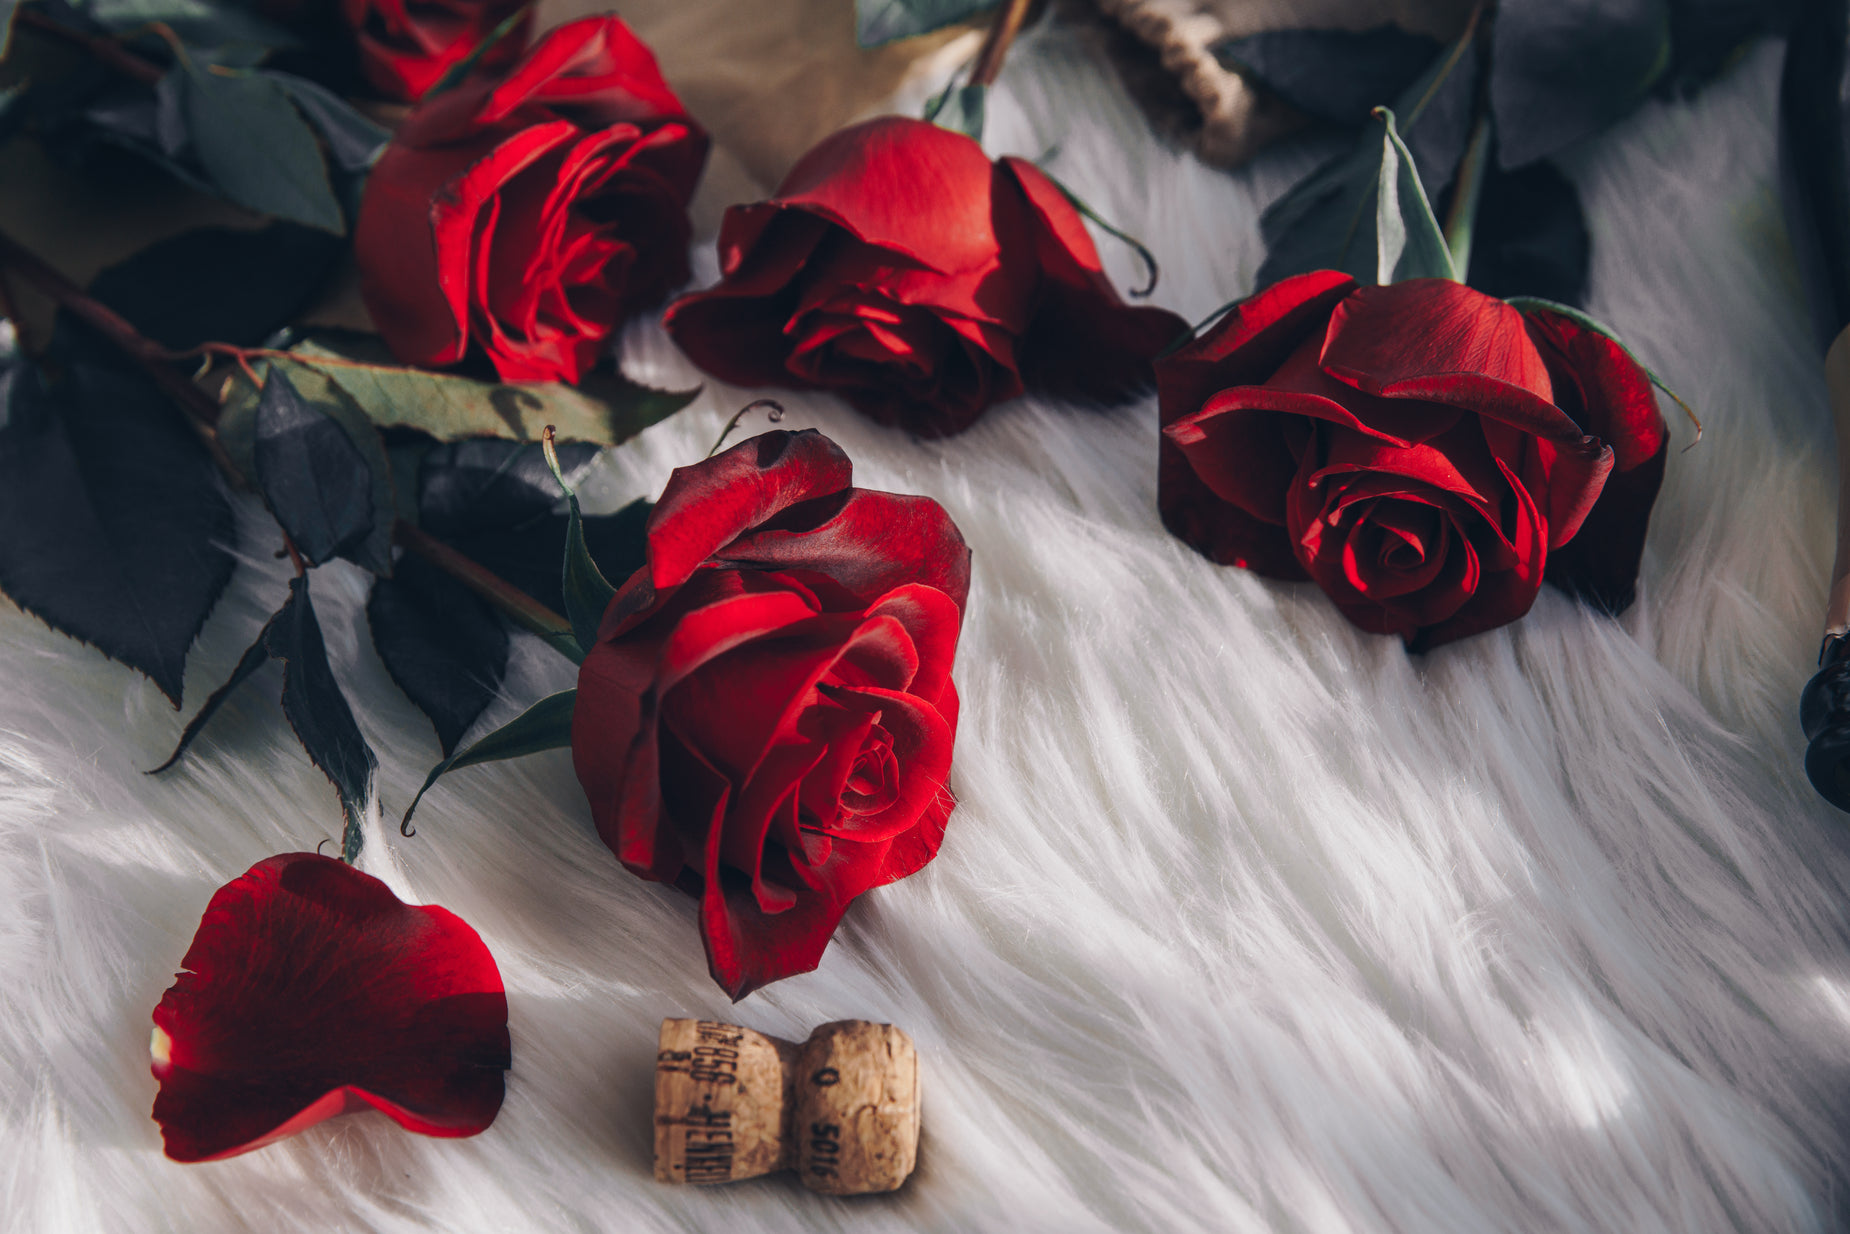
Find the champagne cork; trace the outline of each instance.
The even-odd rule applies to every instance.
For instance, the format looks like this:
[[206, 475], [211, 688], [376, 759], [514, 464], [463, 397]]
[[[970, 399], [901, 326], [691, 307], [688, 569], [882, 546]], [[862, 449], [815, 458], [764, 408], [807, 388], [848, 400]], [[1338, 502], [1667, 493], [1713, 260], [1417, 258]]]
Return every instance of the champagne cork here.
[[660, 1027], [655, 1086], [655, 1178], [668, 1183], [720, 1184], [791, 1168], [815, 1192], [840, 1195], [889, 1191], [899, 1187], [915, 1167], [920, 1126], [918, 1059], [910, 1037], [891, 1025], [846, 1020], [818, 1026], [800, 1046], [728, 1023], [666, 1018]]

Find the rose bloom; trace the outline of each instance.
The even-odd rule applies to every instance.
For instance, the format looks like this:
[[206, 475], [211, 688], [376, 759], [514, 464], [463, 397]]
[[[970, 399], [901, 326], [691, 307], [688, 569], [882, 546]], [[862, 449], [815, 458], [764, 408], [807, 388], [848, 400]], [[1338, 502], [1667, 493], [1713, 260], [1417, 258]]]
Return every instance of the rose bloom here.
[[[521, 0], [341, 0], [341, 15], [354, 32], [363, 71], [370, 84], [388, 98], [403, 101], [417, 101], [456, 64], [475, 52], [501, 22], [522, 8]], [[527, 42], [532, 19], [530, 11], [478, 62], [483, 69], [497, 69], [517, 58]]]
[[833, 389], [870, 418], [934, 438], [962, 431], [990, 405], [1032, 389], [1092, 402], [1117, 399], [1150, 381], [1150, 360], [1185, 330], [1185, 322], [1161, 309], [1125, 306], [1107, 279], [1080, 215], [1059, 189], [1031, 163], [1015, 157], [992, 162], [969, 137], [918, 120], [889, 115], [843, 129], [808, 151], [768, 202], [728, 209], [719, 235], [722, 283], [674, 302], [664, 319], [671, 336], [700, 368], [735, 385]]
[[492, 1123], [502, 1103], [510, 1052], [505, 991], [493, 958], [472, 927], [441, 907], [405, 905], [379, 880], [333, 858], [297, 852], [267, 858], [213, 894], [175, 981], [153, 1013], [152, 1070], [160, 1088], [153, 1108], [169, 1158], [184, 1162], [216, 1160], [255, 1149], [347, 1111], [375, 1108], [409, 1130], [442, 1138], [475, 1135]]
[[1648, 377], [1618, 344], [1560, 314], [1518, 309], [1448, 279], [1423, 279], [1366, 287], [1337, 271], [1317, 271], [1284, 280], [1241, 303], [1208, 333], [1157, 364], [1162, 434], [1158, 500], [1165, 524], [1206, 556], [1277, 578], [1315, 580], [1353, 623], [1424, 649], [1510, 622], [1529, 610], [1544, 577], [1615, 612], [1631, 603], [1650, 510], [1665, 468], [1666, 430]]
[[413, 110], [369, 177], [354, 237], [365, 301], [387, 344], [405, 362], [435, 367], [459, 362], [472, 347], [486, 354], [503, 380], [576, 380], [593, 365], [622, 318], [659, 301], [689, 277], [687, 207], [704, 163], [709, 141], [663, 81], [650, 51], [614, 16], [577, 21], [548, 32], [503, 79], [474, 77]]
[[848, 903], [863, 892], [917, 871], [937, 853], [954, 800], [946, 785], [959, 706], [950, 675], [968, 586], [969, 553], [953, 522], [935, 501], [851, 487], [851, 463], [833, 442], [811, 431], [766, 433], [694, 466], [675, 470], [647, 524], [648, 562], [618, 590], [580, 672], [572, 728], [573, 761], [601, 837], [632, 872], [696, 895], [711, 974], [735, 1000], [770, 981], [815, 968]]

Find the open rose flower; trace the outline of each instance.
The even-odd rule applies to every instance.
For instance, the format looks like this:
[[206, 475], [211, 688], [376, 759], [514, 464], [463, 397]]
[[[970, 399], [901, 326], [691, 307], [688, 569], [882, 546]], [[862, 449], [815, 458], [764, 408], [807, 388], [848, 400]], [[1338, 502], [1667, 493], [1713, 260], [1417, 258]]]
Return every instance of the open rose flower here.
[[154, 1012], [153, 1073], [160, 1086], [153, 1110], [169, 1157], [184, 1162], [215, 1160], [255, 1149], [344, 1112], [374, 1107], [411, 1131], [447, 1138], [474, 1135], [489, 1126], [501, 1106], [510, 1053], [505, 993], [494, 959], [473, 929], [443, 908], [402, 904], [382, 882], [332, 858], [297, 852], [268, 858], [214, 893], [176, 979]]
[[601, 837], [629, 869], [647, 879], [673, 883], [697, 898], [712, 976], [736, 999], [770, 981], [815, 968], [848, 903], [863, 892], [917, 871], [937, 853], [954, 800], [946, 785], [959, 706], [950, 675], [968, 586], [969, 552], [947, 513], [932, 500], [851, 487], [851, 463], [834, 443], [812, 431], [768, 433], [673, 475], [649, 517], [647, 563], [621, 587], [581, 668], [572, 726], [573, 759]]
[[623, 317], [658, 302], [689, 277], [687, 207], [707, 155], [708, 140], [666, 85], [649, 50], [614, 16], [576, 21], [549, 32], [503, 79], [475, 78], [422, 104], [406, 119], [369, 178], [354, 239], [366, 305], [390, 348], [403, 361], [428, 366], [452, 365], [473, 348], [485, 353], [503, 380], [577, 380], [592, 366]]
[[1186, 328], [1182, 320], [1160, 309], [1126, 306], [1104, 276], [1096, 250], [1073, 204], [1033, 164], [1018, 158], [988, 159], [976, 141], [932, 124], [904, 117], [882, 117], [836, 132], [803, 156], [770, 201], [728, 210], [719, 236], [723, 282], [675, 302], [665, 318], [670, 335], [702, 369], [736, 385], [834, 389], [868, 417], [934, 438], [962, 431], [990, 405], [1032, 388], [1092, 402], [1115, 399], [1150, 381], [1150, 360]]
[[1207, 334], [1157, 364], [1162, 424], [1158, 501], [1167, 527], [1211, 558], [1281, 579], [1314, 579], [1353, 622], [1369, 631], [1399, 634], [1416, 648], [1431, 647], [1506, 623], [1528, 612], [1544, 577], [1616, 611], [1631, 603], [1649, 514], [1664, 471], [1667, 432], [1647, 376], [1616, 343], [1558, 313], [1519, 310], [1450, 280], [1424, 279], [1367, 287], [1336, 271], [1318, 271], [1284, 280], [1243, 302]]
[[[355, 34], [363, 70], [370, 84], [388, 98], [414, 102], [432, 88], [449, 70], [477, 50], [501, 22], [522, 9], [525, 0], [341, 0], [341, 14]], [[531, 23], [530, 9], [512, 29], [484, 53], [479, 63], [483, 69], [498, 69], [517, 57], [526, 44]]]

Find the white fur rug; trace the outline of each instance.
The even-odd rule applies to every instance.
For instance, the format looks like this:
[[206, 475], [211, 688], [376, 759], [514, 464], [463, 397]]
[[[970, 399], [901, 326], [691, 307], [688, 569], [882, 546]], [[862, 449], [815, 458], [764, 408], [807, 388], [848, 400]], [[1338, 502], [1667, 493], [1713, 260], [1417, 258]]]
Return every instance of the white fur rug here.
[[[1318, 592], [1211, 565], [1162, 531], [1155, 510], [1156, 415], [1149, 400], [1111, 415], [1018, 401], [951, 443], [919, 444], [865, 423], [830, 398], [790, 398], [788, 426], [818, 425], [849, 449], [861, 483], [937, 496], [975, 548], [975, 580], [956, 676], [965, 704], [953, 784], [962, 802], [935, 865], [857, 905], [816, 973], [782, 982], [733, 1008], [707, 977], [690, 899], [630, 877], [598, 841], [564, 753], [455, 774], [431, 794], [412, 841], [377, 827], [364, 861], [408, 898], [448, 905], [482, 932], [508, 983], [515, 1060], [499, 1121], [472, 1141], [428, 1141], [361, 1114], [228, 1163], [182, 1167], [161, 1156], [147, 1062], [149, 1018], [213, 889], [260, 858], [338, 833], [336, 797], [290, 736], [267, 671], [222, 714], [183, 771], [148, 779], [183, 724], [148, 682], [10, 608], [0, 609], [0, 1226], [9, 1231], [1094, 1231], [1795, 1231], [1836, 1225], [1850, 1140], [1850, 859], [1844, 823], [1804, 782], [1794, 704], [1814, 653], [1831, 547], [1831, 440], [1821, 381], [1775, 196], [1772, 125], [1780, 49], [1765, 46], [1693, 104], [1653, 105], [1573, 159], [1597, 244], [1593, 304], [1706, 418], [1706, 440], [1670, 461], [1634, 611], [1604, 620], [1549, 591], [1521, 624], [1418, 658], [1350, 627]], [[892, 1021], [914, 1035], [925, 1065], [925, 1137], [918, 1174], [896, 1195], [841, 1201], [812, 1196], [787, 1177], [700, 1191], [650, 1181], [650, 1093], [657, 1021], [675, 1014], [724, 1015], [787, 1037], [842, 1016]], [[1309, 165], [1303, 149], [1230, 177], [1155, 145], [1114, 82], [1067, 31], [1026, 40], [992, 104], [991, 151], [1034, 155], [1163, 258], [1161, 302], [1194, 319], [1250, 286], [1260, 206]], [[318, 609], [361, 722], [380, 754], [383, 809], [395, 818], [438, 753], [430, 725], [394, 690], [365, 636], [361, 575], [340, 565], [316, 574]], [[285, 593], [270, 523], [244, 509], [245, 564], [195, 652], [186, 685], [190, 714]], [[612, 455], [588, 490], [597, 508], [654, 492], [751, 393], [711, 385], [697, 406]], [[525, 638], [495, 722], [570, 678], [570, 666]], [[652, 323], [625, 339], [625, 364], [662, 385], [698, 380]], [[1131, 286], [1134, 260], [1105, 239], [1107, 264]]]

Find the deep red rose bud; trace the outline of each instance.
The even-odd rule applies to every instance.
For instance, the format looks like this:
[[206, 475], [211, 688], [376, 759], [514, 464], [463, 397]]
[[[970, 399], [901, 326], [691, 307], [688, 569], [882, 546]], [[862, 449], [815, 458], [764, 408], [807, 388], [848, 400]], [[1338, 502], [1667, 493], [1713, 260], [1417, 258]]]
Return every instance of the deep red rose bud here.
[[1110, 402], [1150, 380], [1150, 360], [1186, 328], [1166, 310], [1125, 305], [1104, 276], [1096, 248], [1072, 204], [1032, 163], [1012, 157], [992, 162], [969, 137], [922, 121], [889, 115], [840, 130], [806, 153], [769, 201], [728, 210], [719, 237], [722, 283], [674, 302], [664, 319], [673, 338], [701, 368], [736, 385], [834, 389], [865, 415], [930, 437], [967, 429], [988, 406], [1033, 388], [1073, 399]]
[[573, 759], [600, 835], [624, 864], [641, 877], [675, 884], [700, 899], [702, 932], [713, 976], [736, 1000], [769, 981], [814, 969], [847, 905], [862, 892], [913, 873], [936, 855], [954, 799], [946, 785], [959, 709], [950, 673], [969, 581], [969, 552], [949, 516], [932, 500], [853, 488], [849, 460], [832, 441], [811, 431], [768, 433], [673, 475], [650, 516], [647, 563], [618, 590], [580, 672], [573, 722]]
[[404, 905], [381, 881], [331, 858], [297, 852], [268, 858], [214, 893], [174, 983], [154, 1012], [153, 1072], [160, 1085], [153, 1111], [170, 1158], [185, 1162], [215, 1160], [255, 1149], [339, 1114], [365, 1108], [378, 1109], [409, 1130], [440, 1137], [469, 1136], [487, 1129], [501, 1106], [510, 1053], [505, 992], [494, 960], [473, 929], [442, 907]]
[[[525, 0], [341, 0], [341, 12], [348, 26], [354, 31], [363, 71], [372, 86], [389, 99], [416, 102], [452, 68], [475, 51], [502, 22], [522, 8]], [[481, 57], [480, 67], [486, 70], [501, 68], [518, 56], [527, 43], [531, 24], [531, 11]]]
[[1456, 282], [1432, 278], [1365, 288], [1338, 271], [1317, 271], [1282, 281], [1244, 301], [1202, 337], [1157, 364], [1163, 430], [1158, 501], [1167, 527], [1215, 560], [1280, 578], [1313, 578], [1356, 625], [1399, 634], [1414, 648], [1430, 647], [1507, 623], [1528, 611], [1545, 575], [1617, 609], [1628, 604], [1664, 459], [1665, 427], [1645, 375], [1616, 344], [1553, 313], [1524, 313]]
[[688, 278], [689, 202], [704, 164], [709, 140], [662, 80], [651, 52], [614, 16], [576, 21], [549, 32], [502, 79], [476, 77], [416, 108], [400, 128], [368, 180], [354, 239], [365, 301], [385, 340], [402, 361], [429, 366], [454, 364], [473, 348], [485, 354], [504, 380], [578, 380], [595, 362], [618, 324], [629, 314], [659, 302]]

